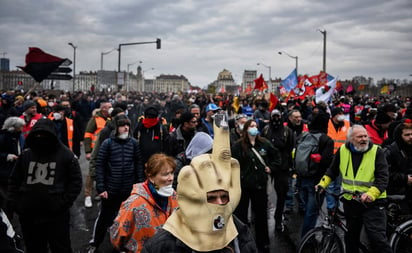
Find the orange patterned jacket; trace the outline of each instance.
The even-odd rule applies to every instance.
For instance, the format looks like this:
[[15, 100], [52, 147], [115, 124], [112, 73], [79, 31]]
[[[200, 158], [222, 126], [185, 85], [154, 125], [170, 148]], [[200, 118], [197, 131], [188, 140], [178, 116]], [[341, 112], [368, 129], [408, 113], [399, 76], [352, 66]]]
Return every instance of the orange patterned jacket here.
[[163, 211], [159, 205], [155, 201], [149, 189], [148, 180], [144, 181], [146, 182], [135, 184], [131, 193], [127, 200], [123, 202], [115, 219], [113, 224], [110, 229], [110, 239], [113, 246], [119, 250], [124, 250], [128, 252], [141, 252], [143, 246], [146, 241], [158, 232], [171, 214], [177, 209], [178, 205], [176, 196], [176, 192], [170, 197], [168, 197], [168, 201], [167, 212]]

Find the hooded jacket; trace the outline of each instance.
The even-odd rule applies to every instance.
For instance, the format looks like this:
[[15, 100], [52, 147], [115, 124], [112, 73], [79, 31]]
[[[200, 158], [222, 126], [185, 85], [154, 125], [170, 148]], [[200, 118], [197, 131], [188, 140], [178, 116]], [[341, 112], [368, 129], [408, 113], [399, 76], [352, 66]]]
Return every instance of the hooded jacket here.
[[[179, 239], [175, 237], [168, 231], [162, 229], [150, 240], [145, 244], [143, 248], [142, 253], [164, 253], [166, 248], [168, 253], [192, 253], [196, 251], [194, 251]], [[234, 223], [237, 230], [239, 234], [235, 241], [231, 242], [230, 247], [240, 250], [235, 252], [246, 253], [254, 253], [258, 252], [253, 236], [253, 235], [249, 230], [248, 226], [243, 223], [235, 216], [233, 216]], [[227, 247], [219, 250], [212, 251], [215, 253], [228, 253], [233, 251]]]
[[161, 228], [168, 218], [178, 207], [176, 193], [169, 197], [166, 211], [163, 211], [156, 202], [150, 191], [148, 184], [148, 179], [143, 183], [135, 184], [131, 193], [128, 199], [124, 201], [114, 222], [110, 229], [110, 239], [114, 247], [118, 249], [127, 250], [129, 252], [139, 252], [141, 251], [146, 240], [156, 234]]
[[[412, 187], [407, 184], [408, 180], [408, 175], [412, 175], [412, 148], [410, 145], [406, 145], [401, 136], [402, 130], [398, 127], [395, 131], [394, 135], [395, 141], [384, 149], [389, 168], [389, 175], [388, 194], [393, 195], [401, 195], [408, 194], [410, 200], [412, 193]], [[412, 200], [409, 201], [411, 202], [411, 208], [412, 206]]]
[[7, 181], [10, 174], [15, 165], [16, 161], [11, 161], [7, 160], [8, 155], [11, 154], [19, 156], [24, 146], [24, 140], [23, 135], [19, 132], [15, 132], [15, 126], [19, 124], [17, 121], [22, 120], [16, 117], [8, 118], [0, 131], [0, 182]]
[[80, 192], [82, 187], [82, 177], [78, 160], [76, 156], [65, 146], [57, 138], [54, 126], [52, 121], [48, 119], [40, 119], [33, 127], [26, 139], [27, 150], [26, 148], [17, 161], [16, 166], [11, 175], [9, 183], [9, 187], [11, 207], [20, 215], [44, 219], [52, 219], [55, 215], [68, 211]]

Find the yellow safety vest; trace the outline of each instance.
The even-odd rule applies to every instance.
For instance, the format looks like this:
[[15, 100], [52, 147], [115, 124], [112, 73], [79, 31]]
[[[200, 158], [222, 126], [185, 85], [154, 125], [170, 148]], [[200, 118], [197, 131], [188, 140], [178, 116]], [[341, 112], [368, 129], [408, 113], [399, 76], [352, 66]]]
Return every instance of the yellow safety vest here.
[[[342, 188], [346, 191], [354, 193], [357, 192], [355, 191], [364, 193], [368, 191], [371, 186], [372, 186], [375, 179], [374, 175], [375, 171], [375, 160], [378, 146], [374, 144], [370, 150], [363, 154], [363, 157], [355, 177], [352, 164], [352, 156], [350, 150], [343, 144], [340, 149], [340, 170], [342, 177]], [[351, 194], [344, 194], [344, 198], [349, 200], [353, 199]], [[386, 198], [386, 191], [382, 193], [376, 198]]]

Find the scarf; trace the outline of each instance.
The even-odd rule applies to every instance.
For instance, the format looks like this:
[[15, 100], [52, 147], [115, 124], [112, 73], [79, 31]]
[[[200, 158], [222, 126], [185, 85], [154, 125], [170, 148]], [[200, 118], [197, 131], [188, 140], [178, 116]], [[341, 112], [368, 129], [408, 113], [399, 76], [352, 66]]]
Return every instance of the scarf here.
[[151, 128], [158, 124], [159, 120], [159, 118], [144, 118], [142, 122], [144, 127], [147, 128]]

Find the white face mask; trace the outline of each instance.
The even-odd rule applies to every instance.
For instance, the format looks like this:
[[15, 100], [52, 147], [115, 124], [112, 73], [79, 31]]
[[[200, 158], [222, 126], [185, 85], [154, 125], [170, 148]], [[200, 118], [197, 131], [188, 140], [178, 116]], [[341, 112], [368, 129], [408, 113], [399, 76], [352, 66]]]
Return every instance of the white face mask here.
[[118, 138], [123, 139], [127, 139], [129, 135], [127, 132], [125, 133], [120, 134], [119, 133]]
[[345, 120], [345, 115], [340, 115], [337, 117], [337, 121], [342, 122]]
[[108, 112], [110, 116], [111, 114], [112, 113], [114, 109], [112, 107], [108, 109]]
[[244, 124], [239, 124], [238, 127], [240, 131], [243, 131], [244, 127]]
[[158, 190], [157, 191], [158, 194], [164, 197], [168, 197], [173, 195], [174, 190], [172, 186], [172, 184], [162, 187]]
[[63, 117], [62, 116], [61, 114], [56, 112], [57, 113], [53, 113], [53, 116], [55, 120], [59, 120]]

